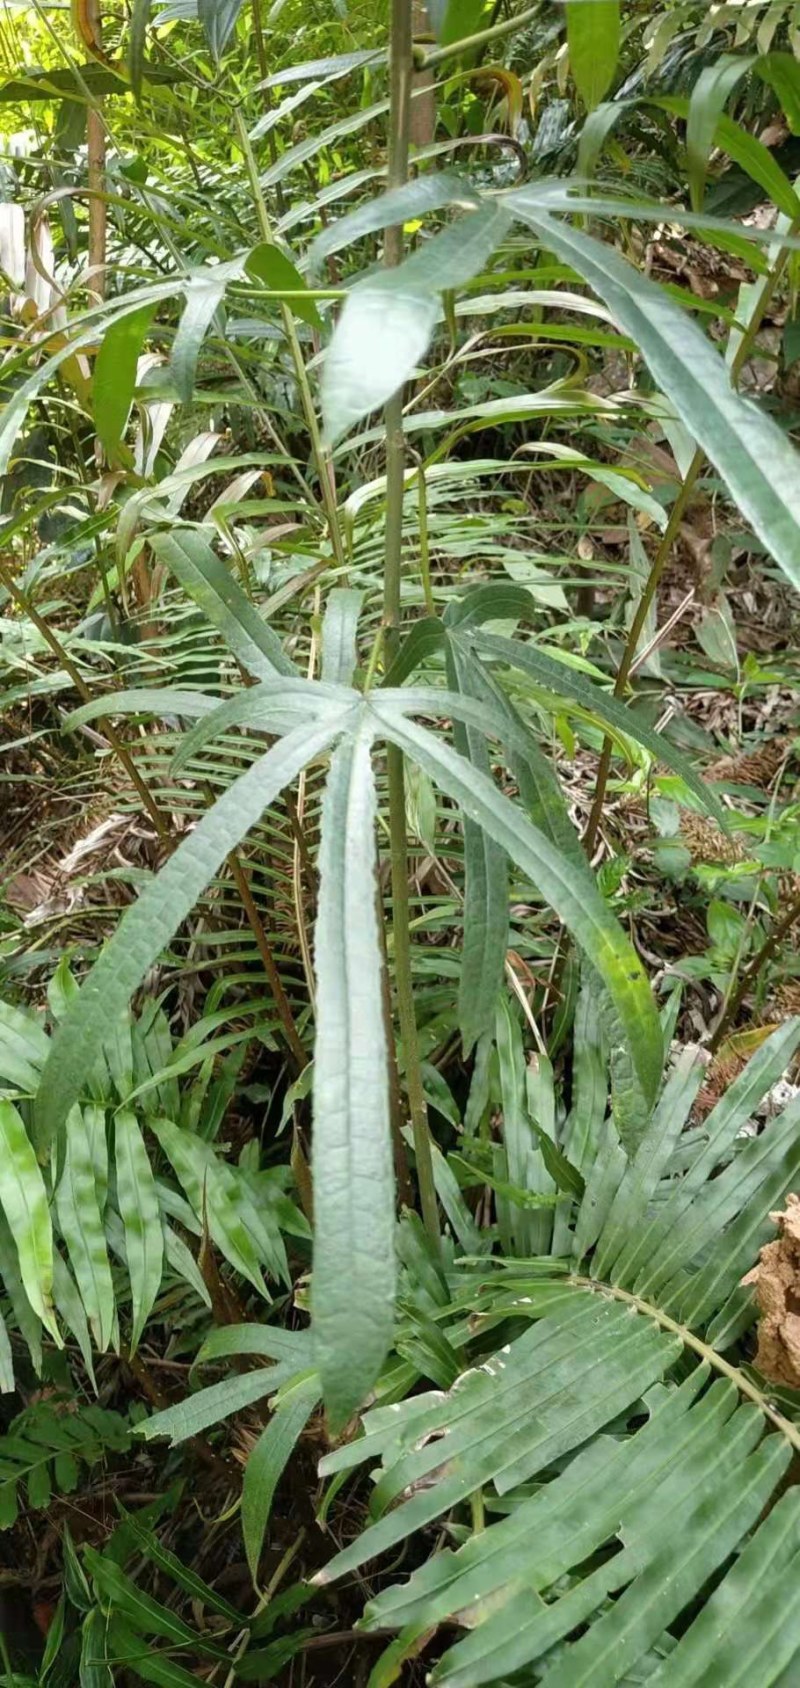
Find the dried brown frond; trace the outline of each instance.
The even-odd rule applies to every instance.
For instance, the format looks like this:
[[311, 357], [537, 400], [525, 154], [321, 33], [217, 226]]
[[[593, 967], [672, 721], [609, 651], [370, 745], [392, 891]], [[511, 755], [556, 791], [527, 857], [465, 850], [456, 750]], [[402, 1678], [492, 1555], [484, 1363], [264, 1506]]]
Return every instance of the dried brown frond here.
[[779, 1230], [778, 1238], [761, 1249], [759, 1262], [742, 1280], [743, 1285], [753, 1285], [759, 1310], [758, 1341], [755, 1365], [766, 1379], [793, 1388], [800, 1388], [800, 1196], [790, 1193], [786, 1199], [786, 1210], [769, 1215]]
[[740, 842], [724, 833], [717, 823], [690, 810], [682, 810], [680, 820], [680, 836], [694, 863], [733, 865], [744, 858]]

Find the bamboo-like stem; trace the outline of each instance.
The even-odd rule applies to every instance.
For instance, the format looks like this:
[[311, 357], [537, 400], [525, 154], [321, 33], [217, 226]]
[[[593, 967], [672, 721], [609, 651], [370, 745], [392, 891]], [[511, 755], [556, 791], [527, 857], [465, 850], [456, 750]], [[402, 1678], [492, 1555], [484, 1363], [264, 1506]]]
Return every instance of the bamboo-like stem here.
[[[432, 1243], [439, 1250], [440, 1237], [427, 1111], [422, 1078], [413, 991], [409, 921], [408, 861], [403, 753], [395, 746], [387, 747], [388, 796], [395, 980], [397, 1005], [423, 1221]], [[384, 647], [387, 666], [395, 659], [400, 640], [405, 446], [401, 390], [387, 402], [384, 413], [387, 493], [383, 601]], [[412, 66], [411, 0], [393, 0], [390, 49], [390, 126], [387, 187], [403, 186], [408, 177], [410, 95]], [[394, 268], [402, 259], [402, 227], [386, 230], [385, 263]]]
[[516, 32], [541, 15], [541, 8], [538, 3], [516, 14], [472, 35], [430, 51], [418, 47], [414, 53], [414, 69], [421, 70], [433, 68], [449, 59], [482, 47]]
[[[694, 488], [705, 461], [705, 452], [697, 446], [673, 507], [630, 628], [615, 681], [614, 697], [623, 696], [636, 655], [638, 644], [665, 567], [668, 561]], [[789, 256], [789, 250], [784, 246], [777, 254], [769, 272], [762, 280], [760, 294], [731, 361], [731, 381], [735, 383], [749, 355]], [[596, 780], [594, 799], [584, 840], [589, 857], [593, 854], [605, 799], [612, 754], [612, 741], [605, 737]], [[800, 224], [800, 220], [791, 223], [788, 233], [794, 237]]]
[[[308, 431], [335, 560], [338, 567], [345, 569], [345, 559], [331, 456], [323, 442], [304, 359], [292, 311], [286, 303], [281, 301], [282, 320], [299, 389], [304, 418]], [[237, 138], [242, 151], [256, 207], [261, 234], [266, 244], [275, 244], [269, 216], [262, 192], [255, 160], [241, 112], [236, 110]]]
[[[106, 132], [101, 106], [90, 105], [87, 111], [87, 176], [89, 195], [88, 218], [88, 261], [91, 272], [89, 284], [90, 297], [99, 304], [105, 296], [106, 287], [107, 231], [107, 206], [105, 194], [106, 148]], [[102, 26], [99, 0], [88, 0], [87, 13], [94, 38], [99, 49], [102, 43], [101, 30]]]

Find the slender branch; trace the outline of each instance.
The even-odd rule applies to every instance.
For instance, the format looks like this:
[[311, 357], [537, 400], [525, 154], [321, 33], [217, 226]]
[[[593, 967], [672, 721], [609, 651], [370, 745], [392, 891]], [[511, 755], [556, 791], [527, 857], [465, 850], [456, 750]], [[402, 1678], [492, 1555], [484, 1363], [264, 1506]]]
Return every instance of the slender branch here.
[[[283, 300], [280, 305], [284, 328], [298, 384], [305, 421], [309, 435], [335, 560], [338, 567], [345, 569], [345, 559], [331, 456], [323, 442], [304, 359], [291, 309]], [[238, 139], [244, 157], [251, 189], [255, 201], [262, 237], [267, 244], [274, 245], [274, 237], [259, 179], [255, 159], [241, 112], [237, 109], [235, 115]]]
[[482, 47], [494, 41], [515, 33], [540, 15], [541, 7], [537, 3], [509, 18], [472, 35], [430, 51], [417, 48], [414, 53], [414, 67], [418, 70], [433, 68], [449, 59]]
[[[88, 221], [88, 262], [91, 273], [89, 287], [90, 295], [98, 304], [104, 298], [106, 290], [107, 230], [107, 205], [105, 196], [106, 134], [101, 101], [97, 106], [91, 105], [87, 111], [87, 179], [89, 194]], [[88, 18], [98, 49], [102, 44], [102, 24], [99, 0], [88, 0]]]
[[[388, 798], [392, 895], [392, 924], [397, 1005], [423, 1220], [432, 1243], [438, 1251], [440, 1239], [426, 1100], [423, 1087], [414, 1001], [409, 922], [409, 869], [407, 843], [403, 753], [395, 746], [387, 747]], [[387, 491], [383, 604], [384, 644], [387, 667], [394, 660], [400, 641], [405, 446], [401, 389], [384, 406]], [[390, 127], [387, 184], [390, 189], [404, 184], [408, 177], [410, 102], [412, 66], [411, 0], [393, 0], [390, 53]], [[402, 260], [402, 226], [385, 231], [385, 264], [393, 268]]]
[[758, 951], [741, 974], [738, 984], [725, 1005], [707, 1046], [712, 1054], [717, 1051], [724, 1036], [734, 1021], [751, 985], [755, 984], [762, 972], [800, 917], [800, 896], [792, 902], [784, 915], [774, 925]]

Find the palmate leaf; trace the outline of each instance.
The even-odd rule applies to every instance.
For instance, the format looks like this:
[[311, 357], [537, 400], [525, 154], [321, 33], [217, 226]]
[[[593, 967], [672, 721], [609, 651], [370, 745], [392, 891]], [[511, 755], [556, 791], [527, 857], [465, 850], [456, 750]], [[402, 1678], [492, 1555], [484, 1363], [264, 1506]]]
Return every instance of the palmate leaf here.
[[[466, 1266], [475, 1287], [473, 1323], [509, 1321], [509, 1341], [461, 1375], [449, 1393], [412, 1397], [399, 1412], [380, 1407], [364, 1416], [364, 1438], [325, 1457], [322, 1470], [331, 1474], [380, 1456], [371, 1525], [318, 1576], [321, 1582], [349, 1573], [489, 1485], [510, 1501], [501, 1520], [427, 1560], [404, 1582], [382, 1591], [367, 1607], [366, 1627], [401, 1630], [399, 1652], [443, 1624], [462, 1623], [468, 1633], [440, 1657], [430, 1680], [450, 1688], [497, 1684], [533, 1663], [549, 1688], [581, 1688], [631, 1679], [650, 1649], [668, 1643], [654, 1680], [675, 1686], [712, 1681], [768, 1688], [800, 1657], [800, 1626], [772, 1600], [773, 1581], [788, 1591], [785, 1565], [798, 1566], [800, 1502], [793, 1490], [770, 1509], [792, 1456], [800, 1450], [800, 1433], [753, 1380], [722, 1360], [700, 1333], [769, 1233], [769, 1207], [796, 1183], [800, 1162], [796, 1103], [735, 1150], [742, 1125], [800, 1040], [800, 1022], [774, 1033], [714, 1109], [683, 1177], [662, 1181], [696, 1089], [697, 1065], [688, 1055], [669, 1080], [636, 1157], [621, 1165], [617, 1191], [582, 1275], [542, 1277], [529, 1262], [496, 1261], [494, 1289], [486, 1289], [487, 1262]], [[669, 1630], [684, 1612], [677, 1644]]]

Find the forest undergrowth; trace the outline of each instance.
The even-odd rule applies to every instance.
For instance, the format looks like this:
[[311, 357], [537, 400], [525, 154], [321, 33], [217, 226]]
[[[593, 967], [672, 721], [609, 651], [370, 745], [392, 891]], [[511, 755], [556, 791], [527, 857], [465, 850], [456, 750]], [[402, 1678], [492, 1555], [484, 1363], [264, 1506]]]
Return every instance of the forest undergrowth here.
[[336, 0], [70, 0], [5, 0], [0, 23], [0, 1625], [3, 1688], [269, 1683], [282, 1687], [601, 1688], [793, 1688], [800, 1672], [800, 716], [800, 7], [788, 0], [643, 5], [640, 0]]

